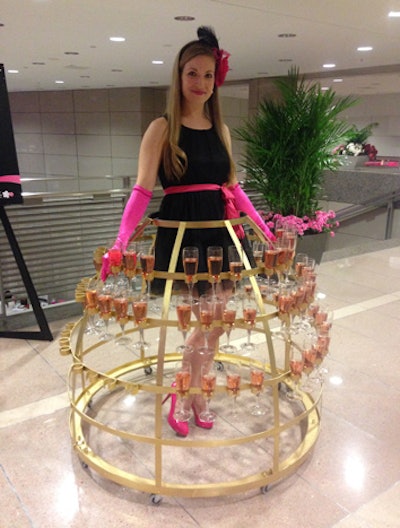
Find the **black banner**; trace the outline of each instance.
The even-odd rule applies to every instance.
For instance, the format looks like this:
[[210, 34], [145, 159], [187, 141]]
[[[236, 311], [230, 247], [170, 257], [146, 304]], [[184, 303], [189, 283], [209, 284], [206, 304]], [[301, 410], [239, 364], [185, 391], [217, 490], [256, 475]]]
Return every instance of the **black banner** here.
[[5, 73], [4, 65], [0, 63], [0, 206], [23, 203], [21, 183], [11, 117]]

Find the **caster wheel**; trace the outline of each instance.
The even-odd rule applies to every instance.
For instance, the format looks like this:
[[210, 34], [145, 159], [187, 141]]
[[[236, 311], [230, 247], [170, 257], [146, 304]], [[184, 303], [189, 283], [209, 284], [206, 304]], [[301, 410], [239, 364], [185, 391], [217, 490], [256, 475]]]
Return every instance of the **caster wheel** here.
[[217, 363], [216, 361], [216, 367], [218, 371], [223, 372], [224, 370], [224, 366], [222, 362], [218, 361]]
[[93, 401], [94, 400], [90, 399], [87, 404], [87, 408], [90, 409], [92, 409], [93, 405]]
[[155, 494], [151, 494], [150, 500], [153, 505], [157, 505], [161, 503], [162, 499], [163, 498], [159, 495]]
[[268, 491], [268, 485], [264, 485], [266, 486], [262, 486], [260, 489], [261, 494], [266, 494]]
[[88, 469], [88, 464], [82, 461], [81, 464], [82, 468], [84, 469]]
[[147, 375], [151, 375], [153, 371], [152, 368], [153, 367], [146, 367], [144, 370], [145, 374]]

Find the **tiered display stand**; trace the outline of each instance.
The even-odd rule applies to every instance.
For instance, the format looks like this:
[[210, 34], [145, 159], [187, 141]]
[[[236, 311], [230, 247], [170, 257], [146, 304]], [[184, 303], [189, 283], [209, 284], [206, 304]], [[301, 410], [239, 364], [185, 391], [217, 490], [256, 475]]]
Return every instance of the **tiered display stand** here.
[[[135, 355], [128, 347], [117, 347], [112, 341], [104, 342], [86, 336], [87, 313], [75, 324], [66, 325], [60, 340], [60, 353], [73, 357], [69, 376], [70, 416], [70, 431], [73, 446], [83, 465], [90, 467], [101, 476], [124, 486], [149, 493], [153, 502], [158, 502], [162, 496], [209, 497], [232, 494], [256, 488], [266, 492], [268, 485], [292, 474], [309, 456], [319, 435], [321, 390], [316, 394], [301, 393], [301, 399], [294, 403], [287, 401], [286, 392], [294, 390], [289, 365], [291, 338], [276, 338], [271, 326], [280, 322], [275, 301], [265, 298], [260, 290], [258, 276], [264, 272], [263, 266], [253, 268], [244, 254], [242, 278], [250, 283], [259, 308], [254, 331], [258, 350], [265, 352], [265, 378], [262, 399], [267, 411], [263, 417], [253, 417], [249, 410], [254, 399], [248, 377], [243, 376], [237, 403], [238, 416], [231, 416], [232, 399], [227, 395], [224, 370], [229, 363], [240, 363], [245, 373], [255, 359], [247, 355], [222, 353], [217, 348], [215, 357], [220, 369], [216, 390], [211, 403], [218, 415], [212, 431], [201, 430], [190, 423], [190, 435], [185, 438], [177, 437], [166, 422], [167, 409], [162, 406], [163, 398], [176, 391], [171, 386], [174, 368], [182, 359], [175, 349], [182, 339], [174, 312], [170, 305], [174, 300], [174, 280], [185, 280], [184, 274], [176, 271], [185, 229], [227, 229], [235, 246], [242, 248], [233, 228], [236, 223], [252, 228], [256, 236], [263, 240], [263, 235], [248, 217], [239, 219], [208, 222], [177, 222], [153, 220], [155, 226], [177, 228], [177, 234], [168, 272], [154, 272], [154, 276], [166, 279], [166, 287], [161, 306], [147, 319], [145, 332], [152, 345], [148, 350]], [[245, 323], [239, 313], [234, 330], [235, 336], [245, 335]], [[86, 278], [77, 287], [77, 300], [84, 303]], [[139, 330], [133, 324], [126, 333], [134, 338]], [[197, 280], [208, 280], [208, 274], [198, 274]], [[221, 279], [231, 278], [228, 272], [221, 275]], [[192, 388], [191, 393], [200, 393], [200, 389]]]

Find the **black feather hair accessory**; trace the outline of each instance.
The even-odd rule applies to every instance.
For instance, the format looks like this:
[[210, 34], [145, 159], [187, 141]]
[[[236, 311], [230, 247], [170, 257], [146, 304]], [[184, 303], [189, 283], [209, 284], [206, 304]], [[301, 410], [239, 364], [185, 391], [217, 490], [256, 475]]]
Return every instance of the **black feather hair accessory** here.
[[218, 39], [217, 38], [215, 32], [213, 28], [209, 26], [200, 26], [197, 31], [198, 39], [203, 41], [207, 43], [211, 48], [214, 48], [219, 49]]

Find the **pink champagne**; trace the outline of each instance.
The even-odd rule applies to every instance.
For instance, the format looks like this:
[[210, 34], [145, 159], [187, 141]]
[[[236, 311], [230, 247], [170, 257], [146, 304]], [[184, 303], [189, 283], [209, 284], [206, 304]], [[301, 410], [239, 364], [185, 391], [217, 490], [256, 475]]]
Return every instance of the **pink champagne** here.
[[116, 314], [117, 320], [123, 319], [127, 318], [128, 306], [128, 300], [125, 298], [114, 298], [114, 307]]
[[261, 391], [263, 385], [264, 379], [264, 372], [260, 370], [251, 370], [250, 375], [250, 383], [252, 390], [252, 392], [257, 392]]
[[242, 262], [230, 262], [230, 264], [229, 265], [231, 274], [232, 274], [236, 277], [240, 277], [242, 271], [243, 265], [242, 267]]
[[145, 301], [136, 301], [134, 302], [133, 303], [133, 310], [136, 323], [139, 324], [145, 321], [147, 316], [147, 302]]
[[223, 314], [223, 322], [230, 325], [233, 325], [235, 321], [236, 315], [236, 310], [224, 309]]
[[190, 322], [191, 316], [191, 306], [188, 304], [182, 304], [177, 306], [176, 311], [177, 309], [177, 315], [180, 327], [183, 329], [187, 329]]
[[87, 290], [86, 293], [86, 299], [87, 307], [90, 308], [96, 308], [97, 304], [97, 293], [96, 289], [92, 289], [94, 290]]
[[210, 326], [212, 323], [213, 319], [213, 315], [211, 311], [203, 310], [201, 310], [200, 313], [200, 323], [206, 326]]
[[190, 372], [186, 371], [178, 371], [175, 376], [176, 388], [177, 392], [184, 398], [187, 394], [190, 388], [191, 377]]
[[301, 277], [303, 275], [303, 271], [305, 266], [305, 263], [303, 262], [297, 262], [295, 266], [295, 273], [297, 277]]
[[247, 307], [243, 309], [243, 313], [244, 321], [249, 324], [252, 325], [254, 324], [256, 317], [256, 310], [255, 308]]
[[317, 349], [313, 348], [309, 350], [305, 350], [303, 353], [303, 357], [304, 361], [303, 370], [306, 374], [308, 374], [313, 370], [315, 363], [317, 355]]
[[276, 264], [276, 258], [278, 254], [278, 250], [270, 249], [269, 249], [265, 251], [264, 256], [264, 264], [267, 269], [273, 269]]
[[223, 262], [222, 257], [216, 256], [212, 256], [208, 257], [208, 274], [217, 279], [220, 274], [222, 270], [222, 264]]
[[187, 257], [183, 259], [183, 263], [184, 271], [185, 275], [187, 276], [189, 281], [192, 280], [193, 276], [196, 275], [198, 268], [198, 259], [194, 257]]
[[134, 251], [126, 251], [124, 255], [124, 265], [127, 270], [134, 270], [136, 269], [137, 261], [137, 253]]
[[98, 305], [99, 309], [102, 314], [106, 314], [111, 313], [112, 307], [112, 297], [111, 295], [103, 294], [99, 294], [97, 298]]
[[142, 270], [144, 274], [150, 274], [154, 271], [155, 257], [152, 255], [141, 255], [140, 259], [141, 265]]
[[216, 377], [214, 373], [208, 373], [201, 376], [201, 389], [204, 395], [208, 398], [212, 397], [214, 391], [216, 386]]
[[229, 392], [236, 396], [239, 392], [241, 378], [239, 374], [227, 374], [227, 388]]
[[320, 325], [327, 320], [328, 315], [327, 312], [319, 311], [318, 311], [315, 316], [315, 321], [316, 325]]
[[298, 381], [300, 379], [303, 369], [303, 361], [299, 361], [291, 359], [290, 362], [291, 376], [294, 380]]

